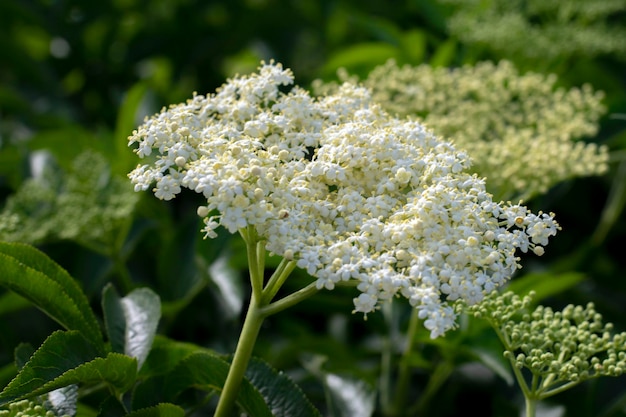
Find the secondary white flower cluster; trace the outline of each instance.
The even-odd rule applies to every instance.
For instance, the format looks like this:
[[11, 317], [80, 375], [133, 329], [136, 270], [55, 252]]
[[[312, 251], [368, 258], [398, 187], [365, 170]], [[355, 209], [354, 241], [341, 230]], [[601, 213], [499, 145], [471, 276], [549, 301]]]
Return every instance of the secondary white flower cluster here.
[[317, 279], [318, 288], [332, 289], [338, 283], [356, 279], [361, 294], [354, 299], [355, 310], [366, 314], [377, 309], [379, 303], [396, 296], [405, 296], [418, 310], [433, 338], [454, 327], [455, 315], [450, 303], [459, 298], [474, 304], [509, 278], [519, 266], [518, 250], [543, 254], [543, 247], [559, 228], [552, 214], [532, 214], [524, 206], [497, 204], [486, 191], [483, 180], [464, 171], [469, 165], [467, 156], [439, 139], [417, 122], [395, 119], [371, 102], [368, 90], [346, 83], [334, 94], [316, 99], [297, 86], [284, 93], [284, 87], [293, 83], [292, 72], [273, 62], [261, 66], [256, 74], [231, 78], [211, 96], [196, 95], [185, 103], [175, 105], [146, 120], [129, 138], [140, 157], [154, 156], [152, 164], [140, 165], [129, 175], [137, 191], [152, 189], [159, 199], [172, 200], [184, 187], [204, 195], [208, 202], [197, 210], [204, 219], [206, 237], [215, 237], [220, 225], [232, 233], [246, 227], [254, 227], [269, 251], [292, 261]]
[[[522, 73], [510, 62], [502, 60], [498, 63], [484, 62], [452, 69], [443, 67], [400, 65], [391, 60], [372, 70], [361, 84], [371, 89], [373, 100], [381, 104], [386, 111], [399, 117], [416, 118], [435, 131], [438, 136], [454, 142], [456, 147], [467, 152], [472, 160], [472, 171], [487, 179], [488, 190], [499, 199], [506, 200], [528, 199], [545, 192], [558, 183], [573, 178], [604, 174], [608, 169], [608, 147], [580, 140], [594, 137], [598, 131], [598, 119], [607, 111], [602, 102], [605, 93], [593, 90], [590, 85], [568, 89], [558, 86], [557, 76], [530, 72]], [[314, 91], [321, 95], [335, 90], [337, 84], [316, 80], [313, 84]], [[358, 83], [358, 79], [343, 70], [338, 72], [341, 81]]]

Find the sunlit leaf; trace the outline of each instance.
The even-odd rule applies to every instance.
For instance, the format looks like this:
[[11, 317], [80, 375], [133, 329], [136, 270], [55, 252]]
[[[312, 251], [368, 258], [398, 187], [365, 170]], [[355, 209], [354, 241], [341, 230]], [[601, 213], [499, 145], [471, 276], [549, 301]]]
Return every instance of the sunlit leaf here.
[[391, 58], [398, 58], [399, 52], [398, 47], [387, 43], [379, 42], [372, 42], [370, 43], [360, 43], [341, 50], [329, 58], [322, 70], [322, 73], [327, 76], [333, 76], [338, 68], [346, 68], [350, 73], [365, 74], [374, 67], [382, 64]]
[[148, 288], [139, 288], [134, 290], [125, 297], [119, 297], [112, 285], [107, 285], [103, 292], [103, 308], [107, 330], [113, 351], [136, 358], [140, 368], [149, 354], [157, 329], [160, 317], [160, 300], [158, 295]]
[[230, 257], [228, 253], [224, 252], [209, 266], [209, 274], [211, 278], [216, 285], [220, 293], [220, 298], [225, 308], [224, 309], [230, 319], [237, 316], [241, 313], [243, 303], [244, 291], [239, 271], [234, 268], [230, 265]]
[[376, 390], [363, 380], [347, 376], [330, 373], [325, 373], [323, 377], [324, 386], [329, 396], [329, 407], [332, 411], [332, 417], [369, 417], [373, 415], [375, 409], [376, 397]]
[[525, 295], [532, 291], [536, 292], [533, 298], [533, 302], [538, 303], [545, 298], [556, 295], [573, 287], [585, 279], [585, 274], [578, 272], [571, 272], [554, 274], [550, 272], [542, 272], [540, 273], [531, 273], [512, 280], [508, 285], [507, 289], [512, 291], [519, 295]]

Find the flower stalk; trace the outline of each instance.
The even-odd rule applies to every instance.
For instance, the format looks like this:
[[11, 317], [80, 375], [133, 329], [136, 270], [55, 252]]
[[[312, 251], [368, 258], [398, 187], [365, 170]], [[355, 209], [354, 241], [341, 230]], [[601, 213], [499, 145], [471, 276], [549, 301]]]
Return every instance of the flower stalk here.
[[265, 265], [265, 251], [263, 244], [256, 231], [251, 225], [239, 231], [246, 244], [247, 249], [248, 265], [252, 291], [251, 298], [231, 365], [215, 412], [214, 417], [226, 417], [230, 415], [234, 406], [261, 328], [264, 321], [267, 317], [294, 305], [316, 293], [317, 289], [314, 283], [303, 288], [273, 303], [271, 302], [296, 266], [295, 262], [283, 259], [265, 285], [263, 280]]
[[260, 313], [257, 303], [256, 297], [252, 296], [246, 315], [238, 343], [234, 355], [214, 416], [217, 417], [225, 417], [230, 416], [233, 408], [250, 359], [260, 330], [264, 320], [265, 316]]

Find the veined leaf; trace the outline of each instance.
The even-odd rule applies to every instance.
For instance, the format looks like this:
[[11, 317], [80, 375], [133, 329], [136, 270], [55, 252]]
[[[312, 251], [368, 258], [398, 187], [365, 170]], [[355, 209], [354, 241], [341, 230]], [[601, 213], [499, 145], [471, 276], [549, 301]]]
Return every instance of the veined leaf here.
[[46, 255], [34, 247], [26, 244], [0, 242], [0, 284], [6, 287], [27, 299], [68, 330], [78, 330], [90, 341], [103, 352], [104, 348], [99, 324], [90, 306], [87, 298], [78, 284], [65, 270]]
[[141, 382], [133, 389], [132, 405], [132, 409], [141, 409], [156, 405], [167, 398], [172, 399], [170, 387], [166, 385], [166, 378], [179, 363], [192, 354], [204, 351], [210, 353], [214, 353], [207, 349], [191, 343], [177, 341], [169, 339], [161, 335], [156, 335], [152, 348], [149, 355], [141, 369], [139, 375]]
[[161, 314], [159, 296], [148, 288], [135, 289], [125, 297], [119, 297], [112, 285], [107, 285], [103, 291], [103, 297], [102, 301], [106, 327], [113, 351], [137, 358], [138, 366], [142, 366], [150, 351], [156, 332]]
[[297, 415], [301, 417], [321, 417], [319, 412], [308, 399], [300, 388], [285, 374], [274, 369], [268, 364], [260, 359], [252, 358], [248, 366], [246, 373], [246, 378], [263, 397], [266, 403], [274, 416], [283, 416], [285, 417]]
[[[230, 366], [228, 362], [216, 355], [203, 352], [199, 352], [189, 356], [179, 364], [167, 378], [166, 384], [174, 398], [189, 388], [194, 388], [205, 391], [221, 391], [226, 379]], [[246, 378], [242, 382], [237, 402], [239, 406], [245, 410], [248, 414], [257, 417], [272, 417], [272, 414], [259, 392], [258, 393]]]
[[118, 392], [124, 392], [131, 388], [136, 379], [137, 363], [135, 359], [121, 354], [111, 353], [105, 357], [100, 357], [99, 350], [78, 331], [57, 331], [50, 335], [19, 372], [17, 376], [10, 382], [0, 394], [0, 405], [28, 397], [42, 394], [74, 384], [87, 384], [103, 382], [107, 383]]
[[[303, 417], [320, 417], [319, 413], [303, 394], [299, 387], [285, 375], [274, 370], [267, 364], [257, 359], [252, 359], [242, 383], [237, 401], [238, 405], [249, 415], [257, 417], [289, 417], [295, 415]], [[209, 391], [221, 391], [229, 369], [230, 364], [216, 355], [204, 352], [199, 352], [191, 355], [181, 362], [169, 376], [167, 385], [175, 396], [190, 388], [194, 388]]]

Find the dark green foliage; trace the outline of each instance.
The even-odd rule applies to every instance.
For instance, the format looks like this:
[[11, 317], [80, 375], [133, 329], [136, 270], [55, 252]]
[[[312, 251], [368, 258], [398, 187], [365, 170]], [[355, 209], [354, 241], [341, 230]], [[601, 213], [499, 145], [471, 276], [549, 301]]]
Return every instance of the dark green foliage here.
[[[578, 87], [585, 83], [605, 92], [607, 111], [596, 136], [587, 140], [610, 147], [610, 170], [605, 176], [566, 181], [528, 202], [532, 210], [554, 211], [563, 229], [540, 258], [529, 257], [509, 288], [520, 294], [536, 291], [536, 301], [556, 308], [593, 301], [597, 311], [620, 332], [626, 329], [626, 265], [623, 254], [626, 169], [626, 85], [623, 43], [625, 4], [615, 0], [585, 21], [583, 14], [566, 22], [568, 33], [581, 33], [575, 42], [554, 32], [538, 33], [559, 17], [546, 1], [545, 11], [521, 13], [521, 2], [481, 1], [481, 8], [505, 3], [537, 30], [541, 45], [513, 33], [489, 43], [464, 38], [449, 25], [462, 13], [484, 19], [499, 13], [460, 7], [457, 1], [413, 0], [376, 1], [342, 0], [237, 0], [233, 1], [121, 0], [102, 2], [31, 0], [2, 0], [0, 6], [0, 241], [0, 391], [1, 404], [77, 385], [82, 394], [75, 404], [79, 415], [98, 416], [174, 417], [210, 414], [235, 347], [248, 295], [246, 262], [238, 236], [221, 236], [216, 240], [203, 240], [196, 211], [198, 196], [183, 193], [168, 205], [133, 190], [125, 175], [139, 162], [125, 141], [142, 119], [166, 105], [215, 90], [229, 76], [254, 70], [261, 59], [274, 59], [293, 69], [298, 85], [306, 86], [315, 79], [335, 80], [339, 65], [364, 78], [370, 70], [393, 57], [399, 64], [451, 66], [508, 58], [522, 71], [554, 72], [563, 88]], [[421, 329], [407, 337], [412, 312], [404, 305], [363, 318], [352, 314], [353, 289], [340, 288], [320, 294], [266, 320], [259, 337], [252, 361], [239, 405], [251, 415], [321, 415], [353, 417], [350, 398], [362, 399], [358, 417], [416, 415], [455, 416], [467, 410], [468, 399], [481, 402], [481, 416], [519, 415], [522, 407], [511, 384], [512, 376], [495, 336], [484, 323], [465, 317], [459, 329], [434, 342]], [[566, 416], [626, 417], [624, 376], [582, 384], [574, 391], [552, 397], [548, 406], [564, 408]], [[400, 411], [391, 407], [402, 363], [409, 371], [407, 406]], [[311, 279], [296, 269], [281, 291], [302, 288]], [[582, 34], [595, 30], [612, 41], [587, 49]], [[127, 301], [139, 306], [146, 315], [134, 316], [123, 307]], [[278, 263], [274, 257], [266, 258], [268, 275]], [[603, 4], [571, 0], [562, 4]], [[409, 341], [415, 349], [403, 355]]]

